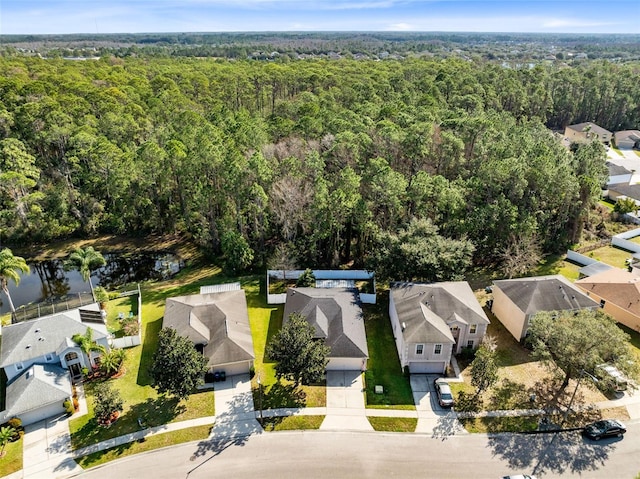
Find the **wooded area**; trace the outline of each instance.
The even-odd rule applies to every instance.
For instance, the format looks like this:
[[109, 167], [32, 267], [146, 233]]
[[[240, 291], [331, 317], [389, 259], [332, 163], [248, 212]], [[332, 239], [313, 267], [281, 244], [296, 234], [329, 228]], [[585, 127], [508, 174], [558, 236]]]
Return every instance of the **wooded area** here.
[[203, 59], [117, 58], [83, 61], [14, 57], [0, 59], [0, 232], [2, 243], [46, 241], [73, 235], [183, 233], [214, 254], [222, 254], [232, 272], [267, 262], [279, 245], [303, 267], [328, 267], [352, 261], [358, 266], [387, 266], [394, 275], [401, 261], [419, 262], [420, 280], [443, 279], [441, 269], [459, 275], [470, 262], [499, 264], [514, 243], [527, 242], [545, 252], [557, 251], [579, 238], [586, 212], [598, 198], [606, 176], [604, 147], [597, 143], [568, 152], [547, 129], [590, 120], [612, 131], [640, 126], [640, 65], [596, 61], [569, 68], [540, 65], [530, 69], [509, 69], [493, 64], [477, 64], [456, 59], [388, 61], [322, 60], [273, 63]]

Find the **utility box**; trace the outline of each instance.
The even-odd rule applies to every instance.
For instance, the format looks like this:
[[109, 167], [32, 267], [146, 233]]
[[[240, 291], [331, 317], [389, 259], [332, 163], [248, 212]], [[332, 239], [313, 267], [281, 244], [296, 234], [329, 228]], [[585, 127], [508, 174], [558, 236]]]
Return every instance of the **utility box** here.
[[384, 389], [382, 385], [375, 385], [374, 390], [376, 394], [382, 394], [384, 393]]

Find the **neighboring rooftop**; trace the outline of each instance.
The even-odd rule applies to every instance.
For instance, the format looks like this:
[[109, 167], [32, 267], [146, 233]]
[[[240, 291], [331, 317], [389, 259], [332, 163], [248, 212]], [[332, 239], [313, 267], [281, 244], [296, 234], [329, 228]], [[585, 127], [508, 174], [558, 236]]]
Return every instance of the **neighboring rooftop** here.
[[70, 316], [69, 312], [58, 314], [2, 327], [2, 350], [0, 356], [0, 368], [16, 363], [28, 361], [58, 350], [62, 346], [66, 347], [70, 338], [76, 334], [85, 334], [87, 328], [93, 329], [93, 340], [107, 337], [105, 325], [92, 323], [86, 324]]
[[290, 315], [295, 312], [301, 313], [315, 329], [315, 338], [324, 339], [326, 345], [330, 347], [329, 358], [368, 358], [368, 351], [362, 311], [357, 290], [345, 288], [288, 288], [283, 323], [287, 321]]
[[640, 184], [635, 184], [620, 183], [616, 184], [612, 184], [608, 186], [609, 191], [613, 191], [617, 193], [633, 199], [640, 200]]
[[614, 176], [631, 174], [633, 172], [622, 166], [609, 161], [605, 163], [608, 169], [609, 175], [610, 176]]
[[397, 283], [392, 285], [391, 293], [399, 320], [403, 325], [403, 335], [406, 342], [453, 343], [455, 342], [450, 330], [450, 325], [454, 322], [460, 322], [464, 324], [488, 324], [489, 320], [481, 307], [467, 282], [461, 281], [428, 284], [414, 283]]
[[561, 275], [542, 276], [502, 280], [497, 280], [493, 282], [518, 308], [526, 314], [534, 314], [540, 311], [551, 311], [574, 310], [599, 307], [599, 305]]
[[6, 388], [6, 404], [12, 405], [9, 409], [3, 412], [2, 420], [21, 415], [43, 406], [43, 397], [49, 403], [58, 401], [62, 402], [71, 397], [72, 393], [72, 385], [68, 371], [60, 367], [49, 364], [43, 365], [36, 364], [12, 381]]
[[565, 128], [580, 132], [592, 132], [598, 135], [598, 136], [611, 135], [611, 132], [599, 126], [592, 122], [578, 123], [580, 124], [569, 125]]
[[632, 312], [635, 316], [640, 316], [640, 276], [637, 276], [630, 272], [617, 268], [612, 268], [611, 270], [579, 280], [576, 283], [579, 287], [600, 297], [628, 311]]

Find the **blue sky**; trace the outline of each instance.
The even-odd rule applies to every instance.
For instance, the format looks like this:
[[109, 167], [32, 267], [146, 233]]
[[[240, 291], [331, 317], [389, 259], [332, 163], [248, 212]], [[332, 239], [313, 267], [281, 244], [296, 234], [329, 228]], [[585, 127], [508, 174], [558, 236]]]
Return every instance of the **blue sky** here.
[[640, 0], [558, 0], [554, 1], [536, 0], [489, 1], [483, 0], [210, 0], [0, 0], [0, 34], [77, 33], [265, 31], [458, 31], [612, 33], [640, 33]]

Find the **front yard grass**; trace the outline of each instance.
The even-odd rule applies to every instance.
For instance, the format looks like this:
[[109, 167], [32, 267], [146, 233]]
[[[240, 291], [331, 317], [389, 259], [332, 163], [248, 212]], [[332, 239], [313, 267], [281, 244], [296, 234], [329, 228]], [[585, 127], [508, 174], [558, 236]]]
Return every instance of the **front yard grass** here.
[[375, 431], [392, 432], [415, 432], [417, 424], [417, 418], [391, 417], [382, 417], [368, 416], [369, 421]]
[[4, 477], [12, 473], [23, 469], [23, 440], [22, 438], [14, 442], [7, 443], [5, 450], [5, 455], [0, 460], [0, 477]]
[[471, 418], [461, 418], [460, 421], [464, 428], [471, 433], [489, 433], [512, 432], [529, 432], [537, 430], [538, 426], [539, 416], [518, 416], [516, 417], [493, 417]]
[[[266, 280], [257, 276], [243, 284], [247, 297], [247, 303], [255, 356], [254, 364], [255, 374], [252, 380], [252, 388], [255, 408], [259, 409], [261, 400], [263, 409], [294, 407], [324, 407], [326, 403], [326, 390], [325, 383], [295, 387], [293, 383], [285, 380], [277, 381], [275, 371], [275, 363], [265, 356], [265, 352], [268, 342], [280, 329], [282, 324], [284, 305], [268, 305], [266, 301]], [[262, 387], [262, 398], [260, 398], [257, 380], [259, 375]]]
[[265, 431], [303, 430], [315, 430], [319, 429], [325, 417], [324, 415], [295, 415], [297, 416], [276, 417], [264, 418], [262, 424]]
[[[379, 292], [377, 298], [378, 304], [372, 305], [363, 305], [363, 311], [369, 356], [367, 369], [365, 376], [366, 399], [368, 408], [415, 409], [412, 392], [409, 379], [402, 373], [388, 313], [388, 292]], [[375, 385], [383, 385], [384, 394], [375, 394]]]
[[[164, 310], [164, 302], [167, 297], [198, 292], [201, 285], [227, 281], [216, 267], [191, 267], [184, 270], [172, 280], [158, 283], [151, 283], [143, 285], [142, 331], [143, 345], [127, 349], [124, 363], [125, 373], [121, 378], [108, 380], [120, 393], [124, 402], [124, 408], [118, 420], [108, 428], [98, 426], [93, 418], [92, 382], [85, 384], [89, 414], [69, 420], [72, 448], [78, 448], [139, 430], [138, 418], [142, 419], [147, 426], [152, 426], [199, 417], [215, 415], [213, 391], [204, 391], [193, 394], [186, 401], [178, 402], [174, 399], [159, 396], [153, 387], [149, 371], [156, 348]], [[130, 297], [120, 299], [131, 301]], [[119, 299], [116, 304], [123, 306]]]
[[107, 450], [96, 452], [86, 456], [76, 459], [76, 461], [81, 467], [85, 469], [103, 464], [110, 461], [147, 451], [179, 444], [192, 441], [207, 439], [211, 430], [211, 426], [205, 425], [168, 432], [146, 437], [144, 441], [139, 441], [127, 443]]

